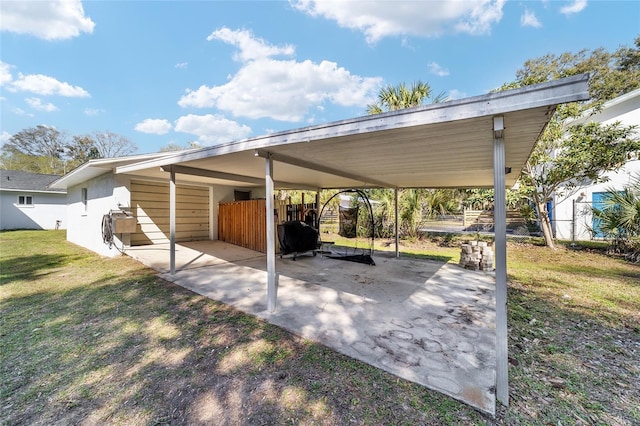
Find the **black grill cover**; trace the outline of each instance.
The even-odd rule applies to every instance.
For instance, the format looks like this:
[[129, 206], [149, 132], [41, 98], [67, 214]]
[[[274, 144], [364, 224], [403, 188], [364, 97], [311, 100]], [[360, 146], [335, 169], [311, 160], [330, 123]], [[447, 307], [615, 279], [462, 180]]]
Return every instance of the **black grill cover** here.
[[292, 221], [277, 225], [277, 232], [281, 250], [281, 254], [298, 253], [314, 250], [318, 248], [318, 231], [314, 228], [300, 221]]

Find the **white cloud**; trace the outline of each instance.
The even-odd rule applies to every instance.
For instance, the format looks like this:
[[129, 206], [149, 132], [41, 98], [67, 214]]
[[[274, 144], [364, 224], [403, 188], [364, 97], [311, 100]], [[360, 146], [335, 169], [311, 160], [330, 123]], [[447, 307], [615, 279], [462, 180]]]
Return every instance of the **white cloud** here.
[[78, 86], [73, 86], [65, 82], [61, 82], [54, 78], [40, 74], [24, 75], [20, 72], [17, 79], [10, 83], [9, 91], [18, 91], [31, 92], [40, 95], [57, 95], [67, 97], [90, 97], [90, 93]]
[[3, 130], [0, 136], [0, 141], [3, 145], [6, 142], [8, 142], [12, 135], [9, 133]]
[[560, 12], [563, 14], [568, 15], [581, 12], [583, 10], [587, 7], [587, 0], [572, 0], [574, 1], [570, 4], [561, 8]]
[[14, 107], [13, 109], [12, 107], [12, 112], [17, 115], [23, 116], [34, 117], [34, 114], [30, 113], [27, 112], [20, 108], [16, 107]]
[[[281, 60], [270, 58], [265, 55], [289, 52], [289, 48], [272, 48], [261, 40], [246, 40], [246, 31], [239, 31], [236, 38], [224, 31], [225, 38], [240, 48], [241, 52], [235, 57], [246, 59], [239, 71], [224, 85], [214, 86], [203, 85], [196, 90], [189, 90], [177, 103], [183, 107], [209, 108], [213, 107], [230, 112], [235, 116], [257, 119], [266, 117], [282, 121], [299, 122], [305, 120], [305, 116], [311, 109], [319, 107], [326, 101], [342, 106], [364, 106], [373, 101], [382, 83], [382, 79], [378, 77], [362, 77], [354, 75], [334, 62], [324, 61], [317, 63], [307, 60], [300, 62], [293, 60]], [[234, 43], [233, 40], [242, 40], [240, 44]]]
[[448, 92], [448, 96], [447, 99], [450, 100], [463, 99], [469, 96], [464, 92], [460, 91], [456, 89], [453, 89]]
[[92, 108], [85, 108], [84, 113], [87, 116], [97, 116], [105, 111], [104, 109]]
[[81, 32], [92, 33], [94, 28], [95, 24], [89, 17], [85, 16], [81, 0], [66, 0], [44, 1], [20, 0], [22, 1], [0, 1], [0, 13], [2, 17], [0, 24], [0, 30], [23, 34], [29, 34], [47, 40], [57, 40], [68, 39], [80, 35]]
[[530, 11], [531, 10], [526, 9], [520, 20], [521, 26], [528, 27], [538, 28], [542, 27], [542, 23], [539, 21], [534, 12]]
[[474, 35], [489, 34], [492, 26], [492, 25], [500, 21], [503, 15], [502, 8], [507, 0], [482, 0], [478, 2], [461, 2], [464, 4], [472, 4], [474, 7], [470, 12], [456, 23], [455, 28], [460, 32], [465, 32]]
[[464, 32], [472, 34], [484, 34], [490, 32], [492, 25], [500, 21], [502, 17], [502, 9], [506, 0], [461, 1], [457, 0], [426, 1], [346, 1], [290, 0], [291, 4], [297, 9], [312, 16], [320, 16], [337, 22], [339, 26], [360, 31], [365, 34], [367, 42], [374, 43], [385, 37], [409, 35], [427, 37], [435, 37], [447, 32]]
[[433, 74], [441, 77], [443, 76], [447, 76], [450, 74], [448, 69], [446, 69], [434, 62], [432, 62], [428, 64], [428, 68], [429, 72]]
[[137, 131], [144, 133], [163, 135], [167, 133], [172, 129], [172, 125], [168, 120], [164, 119], [146, 119], [141, 122], [136, 124], [135, 129]]
[[8, 64], [1, 61], [0, 62], [0, 86], [2, 86], [11, 82], [13, 78], [10, 70], [12, 66]]
[[188, 64], [187, 62], [179, 62], [181, 63], [176, 63], [175, 68], [182, 69], [183, 69], [187, 68]]
[[33, 109], [40, 111], [49, 112], [53, 112], [59, 110], [56, 106], [51, 103], [43, 103], [41, 99], [35, 97], [25, 98], [25, 102]]
[[279, 47], [268, 44], [265, 40], [255, 37], [250, 31], [244, 30], [233, 31], [228, 28], [224, 27], [211, 33], [207, 38], [208, 41], [219, 40], [239, 48], [239, 53], [234, 54], [234, 59], [243, 62], [259, 59], [264, 59], [282, 55], [286, 56], [290, 56], [295, 53], [295, 49], [292, 45], [287, 45]]
[[196, 115], [190, 114], [179, 118], [175, 122], [174, 130], [178, 132], [182, 132], [198, 136], [200, 142], [206, 145], [235, 141], [246, 138], [251, 132], [251, 128], [245, 125], [241, 125], [235, 121], [229, 120], [220, 115], [214, 115], [210, 114], [202, 115]]

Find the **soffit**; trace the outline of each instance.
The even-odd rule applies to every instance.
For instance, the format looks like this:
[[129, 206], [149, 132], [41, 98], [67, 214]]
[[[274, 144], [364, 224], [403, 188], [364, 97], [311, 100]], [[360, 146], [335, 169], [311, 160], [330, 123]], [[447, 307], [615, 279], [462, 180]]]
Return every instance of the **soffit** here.
[[[528, 87], [476, 97], [309, 127], [183, 153], [169, 157], [118, 167], [117, 172], [167, 179], [167, 175], [159, 167], [181, 166], [259, 178], [265, 177], [265, 160], [255, 154], [272, 153], [274, 160], [273, 176], [278, 188], [288, 187], [287, 182], [302, 188], [378, 187], [381, 182], [390, 187], [446, 187], [469, 188], [493, 186], [493, 118], [501, 115], [504, 119], [505, 165], [512, 170], [506, 177], [506, 184], [512, 187], [556, 106], [561, 103], [588, 99], [587, 76], [582, 75]], [[210, 182], [239, 186], [254, 185], [231, 180], [221, 180], [178, 174], [178, 181]], [[293, 165], [277, 161], [281, 157], [293, 159]]]

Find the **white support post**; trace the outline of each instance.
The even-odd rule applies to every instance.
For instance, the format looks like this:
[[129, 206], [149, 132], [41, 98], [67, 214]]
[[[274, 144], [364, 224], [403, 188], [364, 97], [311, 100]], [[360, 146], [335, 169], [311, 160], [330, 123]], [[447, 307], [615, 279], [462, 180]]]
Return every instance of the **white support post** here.
[[266, 230], [267, 234], [266, 238], [267, 244], [267, 307], [269, 312], [274, 312], [276, 308], [277, 296], [277, 287], [275, 265], [275, 237], [274, 194], [273, 171], [273, 160], [268, 154], [265, 160], [266, 169], [265, 178], [266, 200]]
[[170, 204], [169, 212], [170, 218], [170, 272], [172, 275], [175, 274], [176, 264], [175, 245], [176, 219], [176, 194], [175, 171], [171, 168], [170, 175], [170, 182], [169, 186]]
[[315, 228], [319, 231], [320, 225], [320, 208], [321, 210], [320, 201], [320, 190], [319, 190], [317, 191], [316, 192], [315, 198], [316, 214], [316, 220], [314, 224]]
[[214, 214], [216, 207], [218, 206], [214, 205], [213, 199], [214, 195], [214, 191], [212, 185], [209, 188], [209, 240], [214, 240], [214, 230], [217, 226], [214, 218]]
[[394, 188], [394, 224], [395, 246], [395, 257], [399, 259], [399, 227], [398, 223], [399, 205], [399, 192], [398, 188]]
[[495, 274], [496, 332], [496, 399], [507, 407], [509, 402], [508, 369], [507, 302], [506, 239], [506, 205], [505, 174], [506, 170], [505, 159], [504, 128], [504, 120], [502, 116], [494, 117], [494, 195], [495, 250]]

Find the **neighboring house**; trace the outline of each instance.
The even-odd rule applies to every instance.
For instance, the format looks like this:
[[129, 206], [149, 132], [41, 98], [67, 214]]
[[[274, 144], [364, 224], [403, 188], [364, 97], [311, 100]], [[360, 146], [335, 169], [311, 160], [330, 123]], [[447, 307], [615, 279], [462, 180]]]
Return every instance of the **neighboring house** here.
[[[591, 212], [592, 205], [600, 206], [604, 196], [609, 189], [622, 190], [632, 182], [634, 178], [640, 176], [640, 159], [633, 157], [618, 171], [605, 174], [609, 181], [582, 187], [575, 191], [553, 198], [551, 212], [552, 225], [554, 229], [556, 238], [563, 240], [587, 240], [600, 237], [597, 233], [597, 221], [595, 224]], [[607, 124], [618, 122], [625, 126], [638, 126], [636, 132], [640, 137], [640, 88], [614, 99], [604, 104], [602, 110], [593, 115], [589, 115], [590, 111], [586, 112], [584, 118], [573, 121], [568, 125], [595, 122]], [[596, 230], [597, 234], [593, 235], [592, 229]]]
[[67, 223], [66, 191], [62, 189], [51, 189], [47, 187], [61, 176], [55, 175], [31, 173], [27, 172], [0, 170], [0, 230], [21, 229], [66, 229]]

